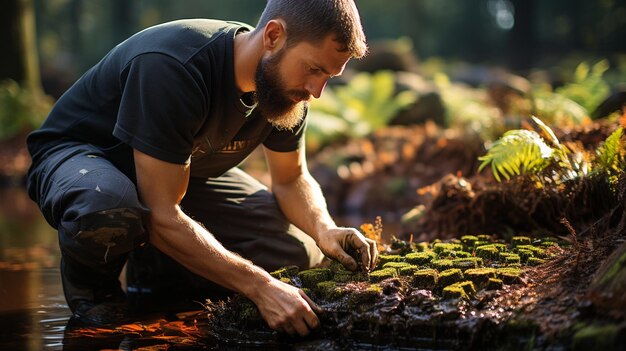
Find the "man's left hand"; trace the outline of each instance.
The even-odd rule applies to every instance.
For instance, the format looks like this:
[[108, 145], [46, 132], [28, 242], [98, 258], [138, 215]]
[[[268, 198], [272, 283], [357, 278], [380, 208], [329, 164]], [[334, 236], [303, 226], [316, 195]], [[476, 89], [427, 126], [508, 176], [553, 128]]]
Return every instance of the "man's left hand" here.
[[320, 234], [317, 245], [326, 256], [337, 260], [341, 263], [348, 269], [352, 271], [357, 271], [358, 265], [354, 258], [349, 255], [346, 251], [350, 248], [354, 249], [359, 253], [362, 267], [366, 271], [370, 271], [374, 269], [377, 261], [378, 251], [377, 246], [375, 241], [364, 237], [360, 232], [353, 228], [338, 227], [326, 231]]

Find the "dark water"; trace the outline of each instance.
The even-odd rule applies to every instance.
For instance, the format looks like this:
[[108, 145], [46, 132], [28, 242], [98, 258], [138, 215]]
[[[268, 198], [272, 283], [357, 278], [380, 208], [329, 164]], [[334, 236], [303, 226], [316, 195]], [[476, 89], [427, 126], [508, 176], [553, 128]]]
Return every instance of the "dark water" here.
[[0, 188], [0, 350], [63, 350], [63, 333], [70, 314], [64, 299], [58, 271], [59, 256], [56, 233], [45, 221], [34, 204], [27, 196], [23, 188]]
[[63, 333], [70, 314], [64, 299], [58, 271], [59, 256], [55, 231], [48, 226], [36, 207], [21, 188], [0, 188], [0, 350], [63, 350]]

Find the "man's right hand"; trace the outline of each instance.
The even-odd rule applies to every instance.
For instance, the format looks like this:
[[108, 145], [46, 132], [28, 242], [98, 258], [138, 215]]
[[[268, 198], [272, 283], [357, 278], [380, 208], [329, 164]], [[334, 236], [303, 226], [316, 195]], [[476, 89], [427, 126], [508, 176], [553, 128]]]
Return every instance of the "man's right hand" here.
[[264, 319], [270, 327], [275, 330], [285, 332], [291, 335], [298, 334], [302, 336], [308, 335], [312, 329], [319, 327], [320, 322], [315, 312], [321, 313], [321, 309], [300, 289], [275, 279], [270, 279], [265, 286], [259, 288], [253, 296], [248, 296], [257, 306]]

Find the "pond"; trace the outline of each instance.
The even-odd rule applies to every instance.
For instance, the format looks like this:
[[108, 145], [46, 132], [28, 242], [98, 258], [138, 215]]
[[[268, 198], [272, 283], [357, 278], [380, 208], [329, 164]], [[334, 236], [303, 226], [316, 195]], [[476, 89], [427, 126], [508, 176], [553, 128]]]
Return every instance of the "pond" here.
[[0, 349], [13, 350], [63, 350], [63, 333], [70, 314], [64, 299], [58, 269], [59, 253], [55, 231], [46, 223], [35, 205], [28, 197], [22, 188], [0, 188]]

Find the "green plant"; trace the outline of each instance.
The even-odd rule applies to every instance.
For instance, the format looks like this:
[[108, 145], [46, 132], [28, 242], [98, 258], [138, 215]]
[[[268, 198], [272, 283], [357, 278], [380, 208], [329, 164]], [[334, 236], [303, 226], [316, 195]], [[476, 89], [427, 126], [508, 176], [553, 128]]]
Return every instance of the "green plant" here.
[[412, 91], [403, 91], [396, 94], [395, 83], [395, 74], [388, 71], [381, 71], [374, 73], [359, 73], [344, 86], [328, 87], [319, 99], [313, 100], [310, 105], [310, 117], [307, 132], [307, 137], [314, 147], [318, 147], [332, 140], [342, 137], [358, 137], [366, 135], [383, 126], [400, 111], [416, 101], [418, 95]]
[[610, 92], [609, 84], [602, 79], [604, 74], [609, 68], [609, 62], [605, 59], [597, 62], [591, 68], [587, 62], [583, 62], [578, 65], [574, 74], [574, 81], [556, 89], [555, 92], [577, 103], [584, 108], [589, 113], [593, 112], [598, 106], [603, 101], [609, 96]]
[[512, 130], [505, 133], [501, 138], [494, 142], [486, 155], [478, 158], [482, 162], [478, 171], [482, 171], [487, 165], [491, 164], [493, 174], [497, 181], [501, 181], [501, 175], [508, 180], [513, 176], [525, 173], [537, 173], [545, 168], [548, 164], [553, 155], [554, 151], [535, 131], [525, 130]]
[[505, 131], [505, 123], [501, 113], [498, 109], [489, 102], [489, 98], [485, 89], [479, 89], [473, 88], [460, 84], [455, 84], [450, 81], [449, 77], [442, 73], [437, 73], [434, 77], [433, 81], [437, 86], [445, 105], [446, 111], [446, 125], [454, 129], [466, 132], [468, 131], [484, 140], [493, 141]]
[[12, 80], [0, 81], [0, 139], [7, 139], [24, 132], [27, 132], [35, 128], [39, 127], [53, 105], [53, 101], [50, 97], [22, 86]]
[[626, 169], [626, 142], [623, 136], [623, 128], [620, 127], [611, 134], [597, 150], [597, 156], [595, 161], [598, 165], [597, 169], [606, 173], [609, 177], [610, 182], [616, 185], [619, 174]]

